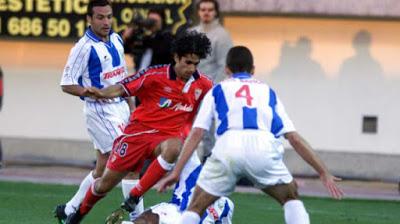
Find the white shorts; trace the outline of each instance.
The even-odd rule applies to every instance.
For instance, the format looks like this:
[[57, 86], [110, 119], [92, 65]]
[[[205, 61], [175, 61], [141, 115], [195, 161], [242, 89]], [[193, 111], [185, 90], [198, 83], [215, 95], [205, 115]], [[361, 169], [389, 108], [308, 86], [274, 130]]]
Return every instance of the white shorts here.
[[262, 189], [268, 186], [285, 183], [290, 183], [293, 179], [282, 159], [284, 150], [281, 142], [266, 132], [255, 130], [231, 130], [224, 133], [217, 141], [212, 151], [212, 155], [207, 160], [200, 174], [197, 184], [207, 192], [215, 196], [226, 196], [233, 192], [237, 181], [242, 177], [246, 177], [258, 188]]
[[123, 130], [129, 120], [130, 112], [127, 102], [124, 100], [120, 102], [110, 103], [90, 102], [86, 102], [84, 108], [84, 112], [86, 119], [86, 123], [89, 135], [94, 145], [94, 148], [100, 150], [104, 154], [110, 152], [112, 149], [113, 143], [116, 138], [123, 133]]
[[[203, 218], [202, 224], [214, 224], [218, 221], [223, 224], [231, 224], [233, 215], [234, 205], [230, 198], [222, 197], [219, 199], [206, 209], [207, 216]], [[152, 213], [159, 215], [159, 224], [174, 224], [178, 223], [182, 215], [177, 205], [169, 203], [161, 203], [151, 207]]]

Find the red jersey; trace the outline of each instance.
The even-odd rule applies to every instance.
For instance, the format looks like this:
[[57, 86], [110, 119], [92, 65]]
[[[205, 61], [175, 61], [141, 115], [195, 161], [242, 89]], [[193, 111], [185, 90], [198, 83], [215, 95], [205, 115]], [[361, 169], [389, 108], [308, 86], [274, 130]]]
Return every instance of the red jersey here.
[[192, 123], [199, 106], [204, 96], [212, 87], [212, 81], [205, 76], [196, 71], [187, 82], [178, 79], [172, 65], [160, 65], [151, 67], [123, 80], [120, 84], [124, 87], [127, 96], [136, 96], [140, 99], [140, 104], [132, 114], [128, 125], [125, 130], [129, 135], [129, 125], [138, 122], [143, 125], [160, 131], [169, 134], [178, 135], [182, 134], [184, 126]]

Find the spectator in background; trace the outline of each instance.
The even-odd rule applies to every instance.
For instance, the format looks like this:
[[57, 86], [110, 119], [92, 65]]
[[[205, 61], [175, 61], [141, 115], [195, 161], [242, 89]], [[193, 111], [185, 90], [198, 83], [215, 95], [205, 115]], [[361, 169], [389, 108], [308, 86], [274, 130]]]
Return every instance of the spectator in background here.
[[[0, 112], [2, 108], [3, 98], [3, 73], [1, 67], [0, 68]], [[1, 138], [0, 140], [0, 168], [2, 168], [3, 164], [2, 151]]]
[[233, 46], [231, 38], [229, 34], [224, 27], [220, 24], [219, 17], [220, 13], [219, 8], [219, 3], [215, 0], [200, 0], [197, 4], [197, 12], [200, 20], [200, 24], [191, 29], [207, 34], [205, 35], [210, 39], [212, 46], [212, 52], [205, 60], [201, 61], [198, 67], [200, 71], [209, 76], [214, 82], [218, 83], [225, 77], [224, 74], [225, 62], [227, 53], [232, 46]]
[[135, 70], [138, 71], [153, 65], [164, 64], [170, 64], [173, 60], [170, 52], [173, 35], [166, 27], [166, 18], [164, 10], [160, 9], [150, 9], [148, 13], [148, 17], [145, 19], [140, 16], [136, 16], [133, 20], [131, 24], [123, 33], [125, 53], [131, 54], [134, 58]]
[[[191, 29], [207, 34], [205, 35], [210, 39], [212, 50], [210, 55], [205, 59], [200, 62], [198, 68], [201, 72], [209, 76], [215, 83], [219, 83], [225, 77], [224, 72], [226, 57], [228, 51], [233, 45], [230, 35], [220, 23], [219, 18], [220, 13], [219, 8], [219, 3], [215, 0], [199, 0], [196, 6], [197, 12], [201, 23]], [[205, 132], [203, 140], [203, 146], [198, 149], [199, 158], [203, 161], [211, 153], [211, 149], [216, 141], [212, 134], [213, 130], [212, 128], [209, 132]]]

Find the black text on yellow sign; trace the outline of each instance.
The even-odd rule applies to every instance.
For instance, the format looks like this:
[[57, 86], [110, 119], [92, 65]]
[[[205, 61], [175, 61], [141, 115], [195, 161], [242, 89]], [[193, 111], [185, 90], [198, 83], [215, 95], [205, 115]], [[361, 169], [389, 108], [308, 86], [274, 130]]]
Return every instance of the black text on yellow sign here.
[[[57, 40], [61, 40], [65, 38], [77, 38], [83, 35], [87, 27], [86, 16], [86, 7], [89, 0], [0, 0], [0, 37], [20, 37], [43, 38], [54, 38]], [[180, 25], [184, 25], [189, 17], [192, 0], [113, 0], [113, 28], [115, 32], [121, 32], [132, 20], [135, 15], [139, 14], [146, 18], [148, 10], [155, 7], [163, 9], [166, 15], [166, 23], [175, 31]]]

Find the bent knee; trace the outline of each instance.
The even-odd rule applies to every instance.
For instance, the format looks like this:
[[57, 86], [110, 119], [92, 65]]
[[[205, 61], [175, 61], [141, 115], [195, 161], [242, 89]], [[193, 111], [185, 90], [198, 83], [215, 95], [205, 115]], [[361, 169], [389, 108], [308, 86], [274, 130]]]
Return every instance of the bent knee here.
[[95, 183], [95, 189], [96, 193], [100, 194], [104, 194], [109, 192], [112, 188], [112, 186], [108, 183], [102, 179], [100, 177]]
[[181, 140], [177, 138], [173, 138], [175, 139], [169, 139], [162, 143], [161, 148], [161, 152], [162, 156], [167, 162], [171, 163], [175, 162], [179, 155], [181, 150], [182, 144]]
[[98, 178], [99, 178], [103, 175], [104, 171], [104, 169], [97, 169], [97, 168], [93, 170], [92, 173], [93, 178], [97, 179]]
[[296, 181], [295, 183], [294, 179], [291, 183], [287, 184], [282, 184], [269, 187], [264, 190], [263, 191], [270, 195], [270, 196], [274, 198], [282, 205], [291, 200], [296, 200], [299, 198]]

